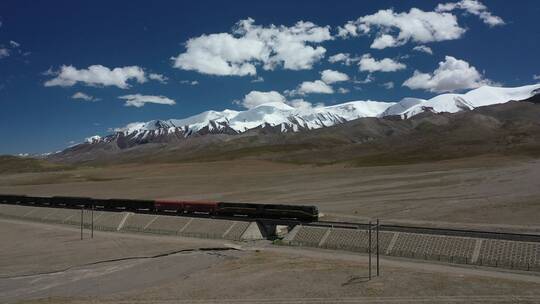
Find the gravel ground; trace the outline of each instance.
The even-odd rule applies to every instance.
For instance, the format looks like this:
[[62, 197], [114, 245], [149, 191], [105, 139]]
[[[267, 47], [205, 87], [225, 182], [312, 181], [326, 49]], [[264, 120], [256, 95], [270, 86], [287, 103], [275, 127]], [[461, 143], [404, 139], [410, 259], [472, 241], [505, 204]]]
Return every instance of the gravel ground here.
[[267, 242], [247, 243], [230, 243], [222, 241], [104, 232], [97, 232], [94, 239], [80, 241], [77, 229], [62, 226], [7, 220], [0, 220], [0, 244], [0, 297], [2, 303], [419, 303], [513, 303], [518, 300], [522, 303], [535, 303], [540, 297], [540, 277], [529, 273], [501, 272], [491, 270], [423, 263], [396, 259], [382, 259], [382, 276], [368, 281], [366, 256], [342, 252], [273, 246]]
[[507, 230], [535, 231], [540, 232], [538, 217], [540, 213], [540, 160], [480, 157], [468, 159], [410, 165], [348, 168], [341, 166], [302, 166], [251, 160], [177, 164], [128, 165], [80, 169], [71, 171], [42, 173], [0, 174], [0, 193], [18, 193], [32, 195], [60, 195], [162, 199], [184, 199], [303, 204], [316, 204], [329, 219], [343, 218], [364, 221], [368, 218], [379, 218], [387, 222], [415, 223], [445, 226], [471, 227], [495, 229], [500, 226]]

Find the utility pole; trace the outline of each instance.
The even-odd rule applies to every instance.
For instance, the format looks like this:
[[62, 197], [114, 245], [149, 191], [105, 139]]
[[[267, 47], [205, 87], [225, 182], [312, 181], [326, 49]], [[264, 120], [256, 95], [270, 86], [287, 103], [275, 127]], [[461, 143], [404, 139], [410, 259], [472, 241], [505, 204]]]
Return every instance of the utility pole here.
[[377, 219], [376, 226], [376, 268], [377, 278], [380, 274], [379, 261], [379, 219]]
[[372, 273], [371, 275], [372, 269], [371, 269], [372, 264], [371, 255], [372, 239], [371, 235], [372, 231], [372, 223], [370, 220], [368, 226], [368, 262], [369, 266], [368, 275], [369, 280], [371, 280], [371, 279]]
[[92, 202], [91, 213], [91, 237], [93, 240], [94, 228], [94, 205]]
[[83, 217], [84, 207], [81, 207], [81, 213], [80, 228], [80, 239], [83, 240]]

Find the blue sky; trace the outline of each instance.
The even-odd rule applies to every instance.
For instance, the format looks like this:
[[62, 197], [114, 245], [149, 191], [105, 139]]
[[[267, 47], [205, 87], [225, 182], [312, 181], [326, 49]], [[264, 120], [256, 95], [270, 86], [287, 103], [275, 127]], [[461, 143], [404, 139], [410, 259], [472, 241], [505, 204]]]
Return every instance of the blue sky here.
[[[517, 86], [539, 82], [533, 77], [540, 74], [540, 28], [537, 21], [540, 14], [540, 3], [536, 1], [338, 1], [194, 1], [45, 1], [5, 0], [0, 3], [0, 154], [39, 153], [55, 151], [95, 134], [103, 135], [130, 122], [185, 117], [210, 109], [221, 110], [227, 108], [241, 110], [254, 104], [246, 102], [246, 95], [253, 91], [264, 93], [275, 91], [273, 95], [256, 95], [255, 103], [278, 97], [288, 102], [295, 100], [329, 105], [354, 100], [398, 101], [407, 96], [427, 98], [446, 91], [462, 91], [485, 84]], [[340, 53], [349, 54], [348, 66], [344, 61], [329, 62], [330, 57]], [[325, 70], [330, 70], [324, 78], [320, 73]], [[424, 26], [411, 26], [420, 21]]]

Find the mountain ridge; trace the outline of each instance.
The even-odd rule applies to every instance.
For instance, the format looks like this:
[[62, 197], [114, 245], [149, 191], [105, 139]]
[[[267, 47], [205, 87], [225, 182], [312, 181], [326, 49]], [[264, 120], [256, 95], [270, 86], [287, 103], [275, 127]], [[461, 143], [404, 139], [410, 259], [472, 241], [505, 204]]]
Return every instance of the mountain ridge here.
[[233, 135], [237, 136], [248, 132], [281, 133], [288, 133], [330, 127], [361, 118], [373, 117], [371, 118], [394, 117], [401, 119], [409, 119], [423, 113], [453, 113], [472, 110], [481, 106], [504, 103], [513, 100], [523, 100], [531, 98], [540, 92], [540, 84], [510, 88], [484, 86], [462, 94], [456, 94], [450, 93], [438, 95], [430, 99], [423, 99], [407, 97], [398, 102], [358, 101], [346, 102], [338, 105], [295, 108], [285, 103], [277, 102], [263, 104], [244, 111], [227, 110], [219, 111], [210, 110], [182, 119], [154, 120], [146, 122], [137, 122], [115, 129], [115, 133], [102, 137], [97, 135], [87, 138], [85, 142], [68, 148], [63, 151], [88, 150], [106, 144], [112, 146], [107, 149], [125, 149], [150, 143], [167, 143], [182, 142], [189, 138], [204, 136], [210, 134]]

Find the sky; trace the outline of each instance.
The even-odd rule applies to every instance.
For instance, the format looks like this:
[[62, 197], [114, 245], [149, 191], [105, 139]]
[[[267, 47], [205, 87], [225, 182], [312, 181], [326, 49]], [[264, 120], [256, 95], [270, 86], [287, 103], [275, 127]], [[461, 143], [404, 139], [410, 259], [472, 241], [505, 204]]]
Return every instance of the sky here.
[[244, 110], [265, 102], [284, 102], [296, 107], [336, 104], [354, 100], [398, 101], [405, 97], [429, 98], [445, 92], [462, 92], [484, 85], [512, 87], [540, 83], [540, 28], [537, 21], [540, 14], [540, 2], [534, 0], [512, 1], [498, 0], [422, 1], [252, 1], [53, 1], [3, 0], [0, 5], [0, 154], [43, 153], [60, 150], [96, 134], [105, 135], [132, 122], [156, 119], [183, 118], [208, 110]]

